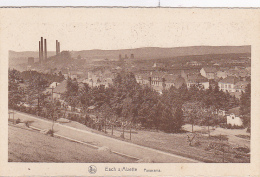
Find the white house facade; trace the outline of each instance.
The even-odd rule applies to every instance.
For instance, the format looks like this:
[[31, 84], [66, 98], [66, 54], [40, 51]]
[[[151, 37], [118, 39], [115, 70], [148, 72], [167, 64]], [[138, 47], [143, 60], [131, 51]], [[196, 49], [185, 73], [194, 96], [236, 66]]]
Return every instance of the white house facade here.
[[234, 114], [235, 113], [231, 113], [231, 114], [227, 116], [227, 124], [231, 124], [232, 126], [236, 125], [234, 126], [242, 126], [243, 124], [242, 119]]

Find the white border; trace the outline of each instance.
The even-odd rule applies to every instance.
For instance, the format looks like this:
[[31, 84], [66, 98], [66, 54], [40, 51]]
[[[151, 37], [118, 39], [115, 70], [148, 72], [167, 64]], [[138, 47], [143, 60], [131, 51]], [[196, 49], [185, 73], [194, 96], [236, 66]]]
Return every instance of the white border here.
[[93, 7], [105, 7], [103, 6], [110, 7], [158, 7], [160, 1], [160, 7], [256, 7], [254, 8], [260, 7], [260, 0], [215, 0], [217, 1], [210, 0], [97, 0], [99, 1], [91, 0], [54, 0], [0, 0], [0, 7], [18, 7], [45, 6], [55, 7], [60, 6], [69, 6], [80, 7], [84, 6]]

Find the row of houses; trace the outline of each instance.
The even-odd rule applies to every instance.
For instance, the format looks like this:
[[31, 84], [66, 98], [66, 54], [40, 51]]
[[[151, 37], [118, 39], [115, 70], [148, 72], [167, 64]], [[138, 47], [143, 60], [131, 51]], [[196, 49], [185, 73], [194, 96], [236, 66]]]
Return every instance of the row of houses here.
[[200, 88], [208, 89], [211, 84], [212, 86], [212, 83], [218, 84], [220, 90], [227, 92], [234, 93], [234, 95], [238, 98], [240, 98], [242, 92], [245, 92], [245, 88], [249, 83], [249, 81], [240, 80], [240, 78], [233, 76], [228, 76], [223, 79], [218, 80], [220, 81], [215, 81], [212, 79], [214, 75], [212, 74], [214, 71], [213, 69], [212, 72], [208, 72], [203, 68], [200, 73], [191, 73], [185, 74], [185, 71], [180, 74], [169, 74], [161, 72], [157, 72], [143, 73], [136, 74], [136, 80], [139, 84], [151, 86], [152, 88], [161, 93], [165, 89], [169, 89], [172, 85], [176, 88], [180, 88], [183, 84], [186, 84], [187, 88], [189, 88], [193, 86], [200, 86]]
[[208, 79], [217, 80], [223, 79], [229, 76], [232, 76], [237, 77], [241, 79], [245, 80], [251, 76], [251, 69], [250, 67], [244, 68], [244, 67], [226, 68], [220, 68], [218, 69], [214, 67], [204, 67], [200, 70], [200, 74]]

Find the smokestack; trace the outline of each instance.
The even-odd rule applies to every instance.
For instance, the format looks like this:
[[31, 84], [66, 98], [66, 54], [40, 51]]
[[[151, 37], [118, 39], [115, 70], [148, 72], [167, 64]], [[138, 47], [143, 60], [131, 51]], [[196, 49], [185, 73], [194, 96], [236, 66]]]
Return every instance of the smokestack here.
[[44, 59], [46, 63], [47, 57], [47, 41], [48, 40], [44, 39]]
[[58, 42], [58, 52], [60, 55], [60, 42]]
[[39, 63], [41, 63], [41, 42], [39, 40]]
[[41, 37], [41, 62], [42, 64], [43, 56], [43, 37]]
[[56, 55], [58, 55], [58, 40], [56, 40]]

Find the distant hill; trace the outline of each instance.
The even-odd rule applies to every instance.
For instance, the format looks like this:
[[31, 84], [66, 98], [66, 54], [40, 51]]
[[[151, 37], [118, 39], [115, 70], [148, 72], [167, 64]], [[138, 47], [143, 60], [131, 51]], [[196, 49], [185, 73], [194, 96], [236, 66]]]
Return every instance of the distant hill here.
[[79, 55], [84, 58], [95, 59], [106, 59], [104, 58], [113, 59], [118, 59], [120, 54], [124, 58], [126, 54], [130, 59], [130, 55], [133, 54], [135, 59], [154, 59], [167, 58], [179, 56], [199, 55], [216, 54], [241, 53], [251, 53], [251, 46], [195, 46], [191, 47], [184, 47], [166, 48], [152, 47], [140, 48], [132, 49], [110, 50], [91, 50], [75, 51], [71, 52], [72, 57], [76, 57]]
[[[38, 51], [24, 51], [20, 52], [12, 51], [10, 49], [9, 54], [9, 59], [12, 58], [26, 58], [31, 57], [38, 58], [39, 56], [39, 55]], [[52, 56], [56, 54], [56, 52], [54, 51], [48, 51], [47, 54], [48, 56]]]
[[[75, 51], [71, 51], [71, 55], [74, 59], [79, 55], [84, 58], [91, 60], [106, 59], [110, 59], [117, 60], [120, 54], [124, 58], [126, 54], [129, 59], [132, 53], [135, 59], [159, 59], [175, 57], [182, 56], [203, 55], [218, 54], [241, 53], [251, 53], [251, 46], [193, 46], [191, 47], [180, 47], [168, 48], [150, 47], [131, 49], [109, 50], [91, 50]], [[27, 63], [28, 57], [35, 57], [37, 62], [38, 58], [38, 51], [27, 51], [21, 52], [9, 51], [9, 64], [18, 64]], [[47, 56], [51, 56], [55, 55], [55, 51], [49, 51]]]

